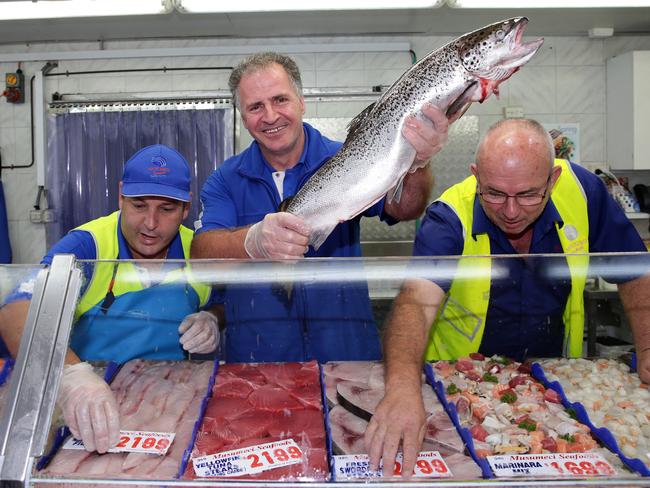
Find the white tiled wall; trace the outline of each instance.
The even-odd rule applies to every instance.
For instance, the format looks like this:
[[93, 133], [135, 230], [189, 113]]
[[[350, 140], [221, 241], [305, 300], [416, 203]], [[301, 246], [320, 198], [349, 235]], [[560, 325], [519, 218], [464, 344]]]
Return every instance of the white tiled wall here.
[[[650, 36], [640, 36], [593, 40], [581, 37], [548, 37], [541, 50], [529, 64], [501, 86], [500, 100], [492, 97], [482, 105], [474, 104], [468, 113], [478, 115], [481, 134], [492, 123], [501, 117], [506, 106], [521, 106], [526, 116], [545, 122], [579, 122], [581, 132], [581, 154], [583, 162], [603, 163], [605, 156], [605, 113], [606, 59], [620, 53], [637, 49], [650, 49]], [[302, 70], [305, 88], [364, 87], [391, 84], [411, 63], [410, 53], [357, 53], [304, 53], [294, 56]], [[227, 90], [228, 71], [169, 72], [63, 76], [47, 79], [47, 93], [87, 93], [172, 92], [203, 90]], [[37, 191], [35, 167], [25, 169], [3, 170], [1, 175], [6, 196], [11, 240], [15, 263], [36, 263], [45, 251], [45, 233], [43, 225], [29, 223], [29, 211], [33, 206]], [[0, 100], [0, 148], [3, 164], [25, 165], [31, 162], [29, 104], [12, 105]], [[236, 55], [222, 55], [148, 59], [67, 61], [60, 63], [57, 72], [144, 68], [218, 66], [233, 66], [241, 57]], [[191, 40], [105, 42], [103, 49], [175, 48], [207, 46], [264, 45], [282, 51], [281, 45], [298, 43], [295, 38], [232, 40], [199, 39]], [[337, 37], [300, 39], [300, 44], [362, 42], [409, 42], [419, 58], [448, 42], [450, 37], [431, 37], [384, 36], [372, 38]], [[307, 104], [307, 117], [351, 117], [364, 108], [368, 102], [321, 102]], [[26, 52], [94, 50], [100, 48], [99, 43], [77, 43], [73, 44], [39, 44], [2, 46], [1, 52]], [[27, 81], [44, 63], [27, 62], [22, 65]], [[0, 63], [0, 72], [15, 71], [16, 63]]]

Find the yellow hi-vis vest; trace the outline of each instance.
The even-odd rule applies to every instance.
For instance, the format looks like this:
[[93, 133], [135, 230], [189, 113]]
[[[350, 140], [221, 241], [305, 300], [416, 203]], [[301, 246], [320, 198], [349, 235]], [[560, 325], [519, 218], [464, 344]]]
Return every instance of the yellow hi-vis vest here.
[[[75, 311], [75, 320], [88, 311], [103, 300], [107, 293], [115, 264], [114, 262], [101, 262], [101, 260], [116, 260], [119, 254], [118, 233], [118, 224], [119, 210], [107, 216], [101, 217], [78, 227], [74, 230], [81, 230], [89, 232], [93, 238], [95, 245], [97, 262], [93, 263], [93, 271], [90, 283], [81, 298]], [[116, 297], [125, 293], [139, 291], [144, 288], [140, 280], [139, 275], [133, 263], [129, 262], [122, 262], [118, 267], [113, 288], [113, 293]], [[161, 284], [177, 284], [188, 283], [198, 295], [200, 307], [205, 305], [209, 297], [211, 287], [192, 282], [191, 271], [188, 266], [167, 273]], [[193, 232], [182, 224], [179, 229], [185, 259], [189, 259]]]
[[[489, 235], [485, 234], [472, 235], [474, 203], [477, 189], [476, 178], [471, 176], [443, 193], [438, 200], [447, 204], [457, 215], [463, 228], [464, 241], [463, 258], [459, 259], [456, 274], [446, 299], [440, 308], [429, 335], [429, 340], [425, 353], [425, 360], [455, 359], [479, 350], [485, 325], [490, 296], [492, 264]], [[562, 167], [562, 171], [551, 193], [551, 199], [563, 221], [562, 229], [556, 222], [556, 228], [568, 265], [571, 278], [571, 289], [563, 315], [564, 329], [563, 353], [570, 357], [580, 357], [582, 353], [584, 322], [584, 288], [587, 274], [589, 245], [589, 228], [587, 202], [582, 186], [567, 161], [556, 159], [554, 164]]]

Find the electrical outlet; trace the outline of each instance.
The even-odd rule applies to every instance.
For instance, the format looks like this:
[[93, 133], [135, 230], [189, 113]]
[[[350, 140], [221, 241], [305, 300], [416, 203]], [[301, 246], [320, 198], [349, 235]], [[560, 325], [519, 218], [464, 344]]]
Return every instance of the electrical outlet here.
[[519, 106], [510, 106], [508, 107], [504, 107], [504, 118], [523, 118], [524, 116], [524, 111], [523, 107]]
[[50, 209], [47, 209], [42, 211], [42, 220], [44, 223], [48, 223], [55, 222], [56, 218], [56, 215], [54, 210]]
[[31, 224], [32, 223], [42, 223], [43, 221], [42, 211], [41, 210], [33, 209], [34, 210], [30, 210], [29, 216]]

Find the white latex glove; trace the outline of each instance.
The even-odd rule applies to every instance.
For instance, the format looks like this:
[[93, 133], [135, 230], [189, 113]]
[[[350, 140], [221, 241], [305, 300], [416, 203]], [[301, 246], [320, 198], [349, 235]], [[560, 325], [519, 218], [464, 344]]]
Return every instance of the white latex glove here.
[[187, 315], [180, 325], [178, 331], [181, 335], [180, 342], [183, 348], [190, 353], [205, 354], [213, 352], [219, 344], [219, 339], [218, 318], [212, 313], [204, 311]]
[[246, 235], [244, 244], [246, 251], [251, 258], [264, 259], [292, 259], [301, 258], [307, 251], [310, 230], [303, 219], [287, 212], [280, 212], [266, 215], [264, 219], [250, 227]]
[[411, 116], [407, 119], [402, 131], [403, 137], [413, 146], [416, 151], [416, 155], [413, 163], [408, 172], [413, 173], [418, 169], [428, 165], [432, 157], [439, 152], [446, 143], [448, 138], [449, 122], [444, 112], [432, 104], [425, 104], [421, 109], [422, 117]]
[[431, 160], [429, 159], [421, 161], [415, 159], [408, 171], [408, 173], [413, 173], [418, 170], [418, 169], [423, 168], [430, 164]]
[[92, 366], [84, 361], [73, 365], [64, 366], [60, 388], [57, 401], [63, 413], [64, 419], [74, 437], [82, 440], [87, 451], [95, 451], [103, 453], [116, 444], [119, 439], [119, 414], [117, 405], [114, 395], [107, 383], [94, 372]]

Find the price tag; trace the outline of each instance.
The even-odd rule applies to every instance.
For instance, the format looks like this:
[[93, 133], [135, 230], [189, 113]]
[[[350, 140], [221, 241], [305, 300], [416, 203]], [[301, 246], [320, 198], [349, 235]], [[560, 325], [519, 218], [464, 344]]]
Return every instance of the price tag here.
[[194, 470], [198, 477], [208, 477], [239, 476], [258, 473], [277, 468], [303, 462], [304, 458], [301, 450], [293, 439], [284, 440], [203, 456], [192, 458]]
[[[148, 432], [146, 431], [126, 431], [120, 430], [120, 438], [116, 446], [107, 451], [111, 453], [128, 452], [134, 452], [155, 454], [162, 455], [166, 454], [175, 436], [175, 433]], [[85, 449], [83, 442], [80, 439], [70, 438], [63, 444], [63, 449], [74, 449], [81, 450]]]
[[487, 457], [489, 464], [497, 477], [538, 476], [542, 477], [547, 476], [590, 477], [597, 476], [612, 476], [616, 474], [615, 470], [600, 453], [552, 453], [546, 454], [499, 455]]
[[[383, 476], [383, 463], [381, 463], [379, 469], [375, 471], [369, 469], [369, 456], [364, 454], [362, 455], [338, 455], [334, 456], [334, 468], [337, 479], [375, 478]], [[449, 477], [453, 476], [451, 472], [438, 451], [425, 451], [420, 453], [417, 458], [413, 473], [414, 477], [425, 478], [434, 478]], [[402, 454], [400, 451], [396, 457], [395, 465], [393, 475], [397, 476], [401, 475], [402, 459]]]

